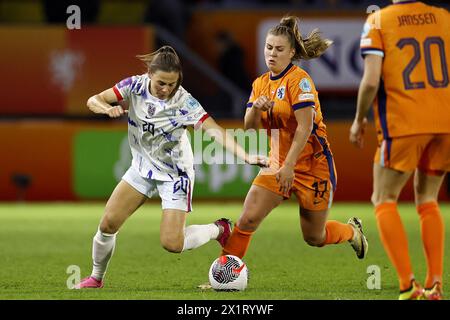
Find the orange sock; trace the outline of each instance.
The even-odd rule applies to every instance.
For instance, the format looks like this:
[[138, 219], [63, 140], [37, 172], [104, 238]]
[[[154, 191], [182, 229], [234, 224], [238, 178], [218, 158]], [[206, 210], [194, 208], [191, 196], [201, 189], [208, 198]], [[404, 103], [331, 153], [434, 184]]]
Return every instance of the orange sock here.
[[396, 270], [399, 279], [400, 291], [406, 290], [411, 286], [411, 281], [414, 277], [412, 270], [408, 249], [408, 239], [398, 212], [396, 203], [383, 203], [375, 207], [375, 211], [378, 229], [384, 248]]
[[427, 264], [427, 274], [425, 284], [425, 288], [431, 288], [436, 280], [442, 283], [444, 248], [444, 224], [437, 202], [427, 202], [416, 207], [420, 217], [421, 233]]
[[326, 237], [325, 241], [322, 245], [334, 244], [338, 244], [347, 241], [351, 240], [353, 236], [353, 228], [351, 225], [332, 220], [327, 221], [325, 226], [326, 232]]
[[229, 238], [225, 246], [222, 251], [222, 255], [234, 255], [241, 258], [245, 255], [249, 245], [253, 232], [249, 231], [245, 231], [241, 230], [235, 225]]

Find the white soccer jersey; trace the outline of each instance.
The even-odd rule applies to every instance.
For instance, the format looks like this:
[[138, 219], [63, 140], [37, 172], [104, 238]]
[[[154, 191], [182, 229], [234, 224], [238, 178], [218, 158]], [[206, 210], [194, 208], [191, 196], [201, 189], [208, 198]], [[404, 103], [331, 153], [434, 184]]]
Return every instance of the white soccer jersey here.
[[163, 181], [172, 181], [177, 177], [186, 175], [193, 176], [193, 155], [191, 145], [186, 133], [186, 126], [199, 126], [208, 116], [198, 101], [182, 87], [180, 86], [174, 96], [167, 101], [161, 100], [151, 95], [149, 91], [150, 78], [146, 74], [129, 77], [121, 81], [112, 88], [119, 100], [125, 100], [129, 101], [128, 122], [128, 138], [132, 156], [132, 165], [142, 177]]

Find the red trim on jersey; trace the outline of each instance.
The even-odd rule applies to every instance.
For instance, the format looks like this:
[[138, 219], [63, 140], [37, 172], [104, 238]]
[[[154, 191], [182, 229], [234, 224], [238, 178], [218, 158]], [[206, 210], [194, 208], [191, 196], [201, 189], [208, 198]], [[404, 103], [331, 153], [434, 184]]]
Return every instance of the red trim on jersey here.
[[199, 121], [195, 124], [194, 129], [198, 129], [204, 121], [208, 118], [209, 118], [209, 114], [206, 113], [206, 114], [201, 117]]
[[123, 100], [123, 98], [120, 92], [115, 85], [113, 88], [113, 90], [118, 100], [119, 101]]

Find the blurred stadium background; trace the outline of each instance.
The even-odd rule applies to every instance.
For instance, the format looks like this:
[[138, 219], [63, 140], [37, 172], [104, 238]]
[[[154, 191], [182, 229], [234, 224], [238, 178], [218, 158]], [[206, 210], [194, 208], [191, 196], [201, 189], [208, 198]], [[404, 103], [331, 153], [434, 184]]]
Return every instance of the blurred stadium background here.
[[[130, 163], [130, 154], [126, 138], [126, 118], [115, 120], [93, 114], [86, 108], [86, 101], [92, 95], [112, 86], [125, 77], [146, 72], [134, 55], [152, 52], [163, 44], [173, 45], [181, 57], [184, 69], [184, 86], [196, 97], [208, 112], [224, 126], [231, 128], [242, 127], [246, 100], [250, 94], [252, 80], [265, 71], [262, 50], [266, 30], [287, 13], [301, 17], [301, 30], [304, 35], [317, 27], [335, 43], [321, 58], [302, 64], [316, 82], [338, 172], [338, 190], [335, 196], [335, 203], [365, 202], [371, 215], [370, 198], [372, 183], [372, 160], [376, 144], [374, 128], [370, 126], [365, 148], [359, 151], [348, 143], [348, 132], [356, 105], [356, 95], [363, 65], [359, 52], [359, 36], [370, 5], [385, 6], [389, 1], [351, 0], [294, 0], [277, 1], [199, 0], [181, 1], [175, 0], [153, 1], [134, 0], [124, 1], [112, 0], [66, 1], [0, 0], [0, 68], [1, 72], [0, 99], [0, 133], [1, 139], [0, 176], [0, 209], [9, 219], [8, 232], [14, 234], [14, 221], [28, 221], [25, 216], [10, 214], [14, 203], [99, 201], [103, 204]], [[242, 201], [258, 169], [240, 165], [200, 165], [196, 167], [195, 205], [201, 200], [215, 201], [215, 206], [220, 206], [225, 200]], [[73, 3], [81, 8], [81, 29], [68, 29], [66, 23], [71, 14], [65, 11]], [[93, 221], [83, 249], [87, 269], [91, 235], [97, 223]], [[439, 196], [442, 201], [450, 201], [450, 184], [448, 176]], [[411, 180], [401, 196], [401, 201], [411, 201], [413, 197]], [[448, 1], [424, 1], [447, 7]], [[97, 221], [102, 212], [98, 207]], [[442, 212], [449, 213], [447, 205]], [[373, 240], [377, 236], [373, 228]]]
[[[163, 43], [173, 45], [181, 56], [185, 76], [184, 85], [203, 105], [209, 113], [227, 127], [242, 127], [242, 118], [253, 79], [265, 71], [262, 50], [266, 30], [288, 12], [300, 16], [302, 33], [306, 34], [316, 27], [320, 28], [325, 36], [335, 41], [334, 45], [322, 58], [302, 64], [316, 82], [338, 170], [338, 190], [335, 201], [369, 201], [371, 189], [371, 164], [376, 142], [372, 126], [363, 152], [351, 146], [347, 139], [351, 118], [355, 110], [357, 89], [362, 72], [362, 61], [358, 49], [360, 32], [369, 6], [375, 4], [383, 7], [388, 1], [344, 0], [242, 1], [231, 0], [215, 1], [198, 0], [194, 1], [146, 1], [140, 0], [122, 1], [114, 0], [64, 1], [0, 0], [1, 81], [0, 130], [3, 151], [0, 160], [0, 200], [59, 201], [106, 199], [131, 160], [126, 144], [126, 118], [115, 121], [91, 113], [86, 106], [86, 100], [92, 95], [112, 86], [120, 80], [130, 75], [143, 73], [146, 69], [133, 56], [153, 51]], [[253, 168], [231, 165], [198, 166], [194, 198], [243, 198], [257, 170]], [[81, 29], [68, 30], [66, 23], [71, 14], [66, 12], [70, 4], [77, 4], [81, 10]], [[402, 200], [412, 200], [411, 183], [402, 194]], [[449, 201], [449, 187], [446, 181], [440, 197]]]

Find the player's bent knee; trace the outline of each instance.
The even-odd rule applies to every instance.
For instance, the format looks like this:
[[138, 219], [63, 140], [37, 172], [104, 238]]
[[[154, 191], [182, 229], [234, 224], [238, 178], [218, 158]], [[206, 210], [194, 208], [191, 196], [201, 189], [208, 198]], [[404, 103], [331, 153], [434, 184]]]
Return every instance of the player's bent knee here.
[[323, 244], [325, 240], [323, 237], [313, 236], [314, 235], [307, 236], [309, 235], [304, 235], [304, 240], [308, 245], [316, 247], [321, 247]]
[[374, 207], [387, 202], [397, 202], [397, 199], [398, 197], [394, 195], [388, 195], [388, 194], [380, 196], [381, 195], [376, 194], [372, 194], [371, 199], [371, 201]]
[[181, 241], [166, 239], [161, 239], [161, 244], [164, 249], [169, 252], [174, 253], [181, 253], [183, 250], [184, 243], [185, 242]]
[[183, 248], [183, 246], [176, 245], [170, 244], [162, 244], [163, 248], [167, 251], [173, 253], [181, 253]]

